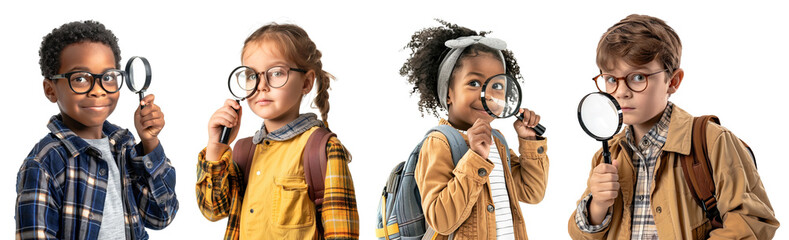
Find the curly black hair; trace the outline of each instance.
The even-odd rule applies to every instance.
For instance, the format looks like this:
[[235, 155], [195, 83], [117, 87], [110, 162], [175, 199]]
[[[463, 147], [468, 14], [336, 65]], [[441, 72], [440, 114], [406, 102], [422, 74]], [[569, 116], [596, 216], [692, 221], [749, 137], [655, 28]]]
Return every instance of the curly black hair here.
[[70, 44], [79, 43], [87, 41], [93, 42], [102, 43], [110, 47], [114, 55], [116, 63], [116, 68], [120, 68], [120, 50], [118, 46], [118, 38], [108, 29], [106, 29], [104, 25], [96, 21], [89, 20], [85, 21], [77, 21], [64, 24], [58, 28], [53, 29], [53, 31], [45, 36], [42, 41], [40, 50], [39, 50], [41, 74], [46, 78], [50, 77], [57, 74], [60, 67], [60, 56], [64, 48]]
[[[467, 36], [484, 36], [491, 32], [483, 31], [479, 32], [450, 23], [440, 19], [436, 19], [442, 26], [426, 28], [416, 32], [411, 37], [411, 41], [403, 48], [412, 50], [410, 56], [403, 65], [400, 70], [400, 75], [407, 77], [408, 82], [414, 85], [411, 94], [419, 92], [420, 98], [418, 103], [420, 112], [432, 114], [437, 117], [440, 110], [444, 108], [439, 103], [437, 88], [437, 82], [439, 71], [439, 66], [444, 56], [447, 52], [449, 48], [444, 45], [446, 41], [460, 37]], [[478, 43], [467, 48], [463, 51], [454, 68], [458, 69], [461, 65], [463, 57], [477, 56], [481, 52], [485, 52], [497, 55], [496, 50]], [[506, 73], [519, 79], [521, 78], [520, 69], [512, 52], [507, 49], [502, 51], [505, 61]], [[451, 83], [453, 76], [450, 76]]]

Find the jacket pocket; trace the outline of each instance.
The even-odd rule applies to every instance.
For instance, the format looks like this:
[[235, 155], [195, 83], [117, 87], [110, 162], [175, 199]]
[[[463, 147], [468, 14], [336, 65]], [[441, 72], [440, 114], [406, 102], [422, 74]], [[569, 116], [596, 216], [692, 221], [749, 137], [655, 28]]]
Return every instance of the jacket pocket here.
[[291, 229], [308, 227], [313, 225], [315, 217], [315, 210], [314, 205], [310, 199], [308, 194], [307, 185], [304, 177], [297, 177], [289, 176], [287, 177], [275, 177], [275, 183], [276, 187], [273, 200], [274, 204], [273, 218], [277, 226], [281, 228], [287, 228]]
[[484, 218], [484, 214], [487, 213], [480, 210], [481, 206], [487, 206], [487, 204], [481, 204], [482, 200], [478, 200], [467, 219], [463, 221], [463, 222], [454, 233], [450, 235], [447, 239], [454, 239], [458, 240], [471, 239], [485, 239], [480, 236], [479, 228], [485, 227], [485, 221], [480, 218]]
[[711, 224], [708, 220], [706, 221], [705, 221], [700, 225], [695, 226], [692, 232], [693, 239], [708, 239], [711, 231], [713, 229]]

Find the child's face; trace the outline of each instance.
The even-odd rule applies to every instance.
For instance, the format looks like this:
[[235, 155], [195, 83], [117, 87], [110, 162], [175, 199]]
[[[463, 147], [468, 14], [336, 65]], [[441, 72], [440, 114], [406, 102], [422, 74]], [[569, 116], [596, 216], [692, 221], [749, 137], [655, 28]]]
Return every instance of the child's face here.
[[291, 71], [287, 71], [288, 79], [283, 87], [273, 88], [266, 84], [265, 72], [273, 67], [298, 68], [296, 64], [286, 59], [276, 47], [278, 45], [265, 41], [253, 42], [249, 43], [244, 50], [242, 60], [242, 64], [251, 68], [260, 73], [260, 82], [255, 93], [247, 99], [248, 104], [254, 113], [264, 119], [273, 120], [298, 116], [300, 104], [302, 97], [311, 90], [314, 78], [314, 71], [310, 70], [306, 73]]
[[504, 73], [505, 70], [499, 57], [489, 53], [480, 52], [477, 56], [463, 58], [460, 67], [454, 71], [452, 80], [449, 87], [447, 101], [449, 109], [449, 119], [451, 123], [462, 129], [466, 129], [472, 125], [478, 119], [483, 119], [489, 122], [494, 119], [484, 109], [480, 97], [482, 86], [486, 79], [498, 74]]
[[[670, 85], [676, 81], [669, 81], [670, 77], [667, 71], [647, 77], [647, 87], [641, 92], [634, 92], [628, 88], [622, 79], [617, 82], [618, 86], [615, 92], [611, 94], [618, 102], [622, 109], [623, 115], [623, 123], [630, 125], [635, 125], [648, 124], [659, 118], [662, 114], [668, 102], [669, 95], [677, 91], [678, 84], [674, 87]], [[604, 74], [610, 74], [616, 77], [623, 77], [632, 72], [651, 73], [658, 72], [665, 69], [656, 59], [647, 64], [640, 66], [632, 66], [619, 59], [614, 70], [608, 71], [603, 71]], [[674, 72], [674, 75], [681, 74], [681, 69]]]
[[[101, 127], [110, 114], [114, 111], [119, 97], [119, 91], [112, 93], [107, 93], [99, 84], [99, 79], [95, 80], [93, 88], [88, 93], [78, 94], [74, 93], [69, 86], [68, 79], [58, 79], [54, 80], [44, 80], [44, 87], [47, 98], [52, 102], [56, 102], [62, 114], [66, 115], [70, 118], [87, 127]], [[66, 46], [62, 51], [60, 59], [61, 65], [57, 74], [61, 74], [76, 71], [88, 71], [94, 74], [100, 74], [110, 69], [115, 69], [116, 63], [112, 50], [105, 44], [94, 42], [81, 42]]]

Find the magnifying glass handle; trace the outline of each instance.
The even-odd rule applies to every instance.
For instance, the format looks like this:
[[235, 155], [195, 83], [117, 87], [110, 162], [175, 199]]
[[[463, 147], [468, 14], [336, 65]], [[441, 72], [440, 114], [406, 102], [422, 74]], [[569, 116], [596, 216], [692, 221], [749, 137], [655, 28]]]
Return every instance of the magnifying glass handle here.
[[[139, 100], [141, 103], [144, 97], [144, 93], [141, 91], [138, 94], [139, 96]], [[140, 109], [142, 109], [146, 106], [144, 105], [142, 105], [141, 104]]]
[[[219, 142], [224, 144], [228, 144], [231, 132], [232, 132], [232, 128], [228, 128], [230, 127], [223, 126], [220, 137]], [[239, 100], [234, 100], [238, 103], [239, 103]], [[236, 110], [234, 111], [238, 112], [238, 110]]]
[[[542, 125], [538, 123], [534, 128], [532, 128], [536, 133], [538, 136], [542, 136], [546, 130], [546, 128]], [[522, 120], [523, 120], [524, 113], [520, 113], [515, 116], [519, 119]]]
[[533, 128], [538, 136], [542, 136], [544, 133], [546, 129], [543, 125], [539, 124]]
[[605, 164], [611, 164], [611, 154], [609, 150], [608, 142], [609, 141], [606, 140], [602, 141], [603, 147], [603, 153], [602, 151], [603, 156], [604, 160], [603, 158]]

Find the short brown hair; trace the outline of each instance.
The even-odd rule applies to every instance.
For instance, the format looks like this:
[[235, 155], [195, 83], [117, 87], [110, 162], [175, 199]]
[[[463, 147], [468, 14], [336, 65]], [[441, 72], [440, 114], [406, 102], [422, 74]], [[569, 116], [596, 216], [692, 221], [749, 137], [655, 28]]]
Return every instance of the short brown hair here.
[[242, 52], [242, 58], [248, 44], [266, 41], [270, 41], [277, 46], [281, 54], [301, 68], [314, 71], [316, 75], [317, 93], [313, 103], [319, 108], [323, 121], [327, 120], [329, 108], [329, 97], [328, 90], [330, 85], [330, 81], [334, 76], [323, 70], [321, 58], [322, 54], [317, 48], [304, 29], [294, 24], [283, 24], [271, 23], [261, 27], [254, 32], [245, 40]]
[[612, 70], [616, 65], [616, 60], [622, 60], [631, 65], [636, 66], [644, 65], [656, 59], [660, 62], [670, 75], [680, 66], [680, 62], [682, 46], [679, 38], [675, 31], [662, 20], [658, 18], [645, 15], [632, 14], [623, 19], [608, 29], [603, 35], [598, 43], [596, 60], [598, 67], [602, 70]]

